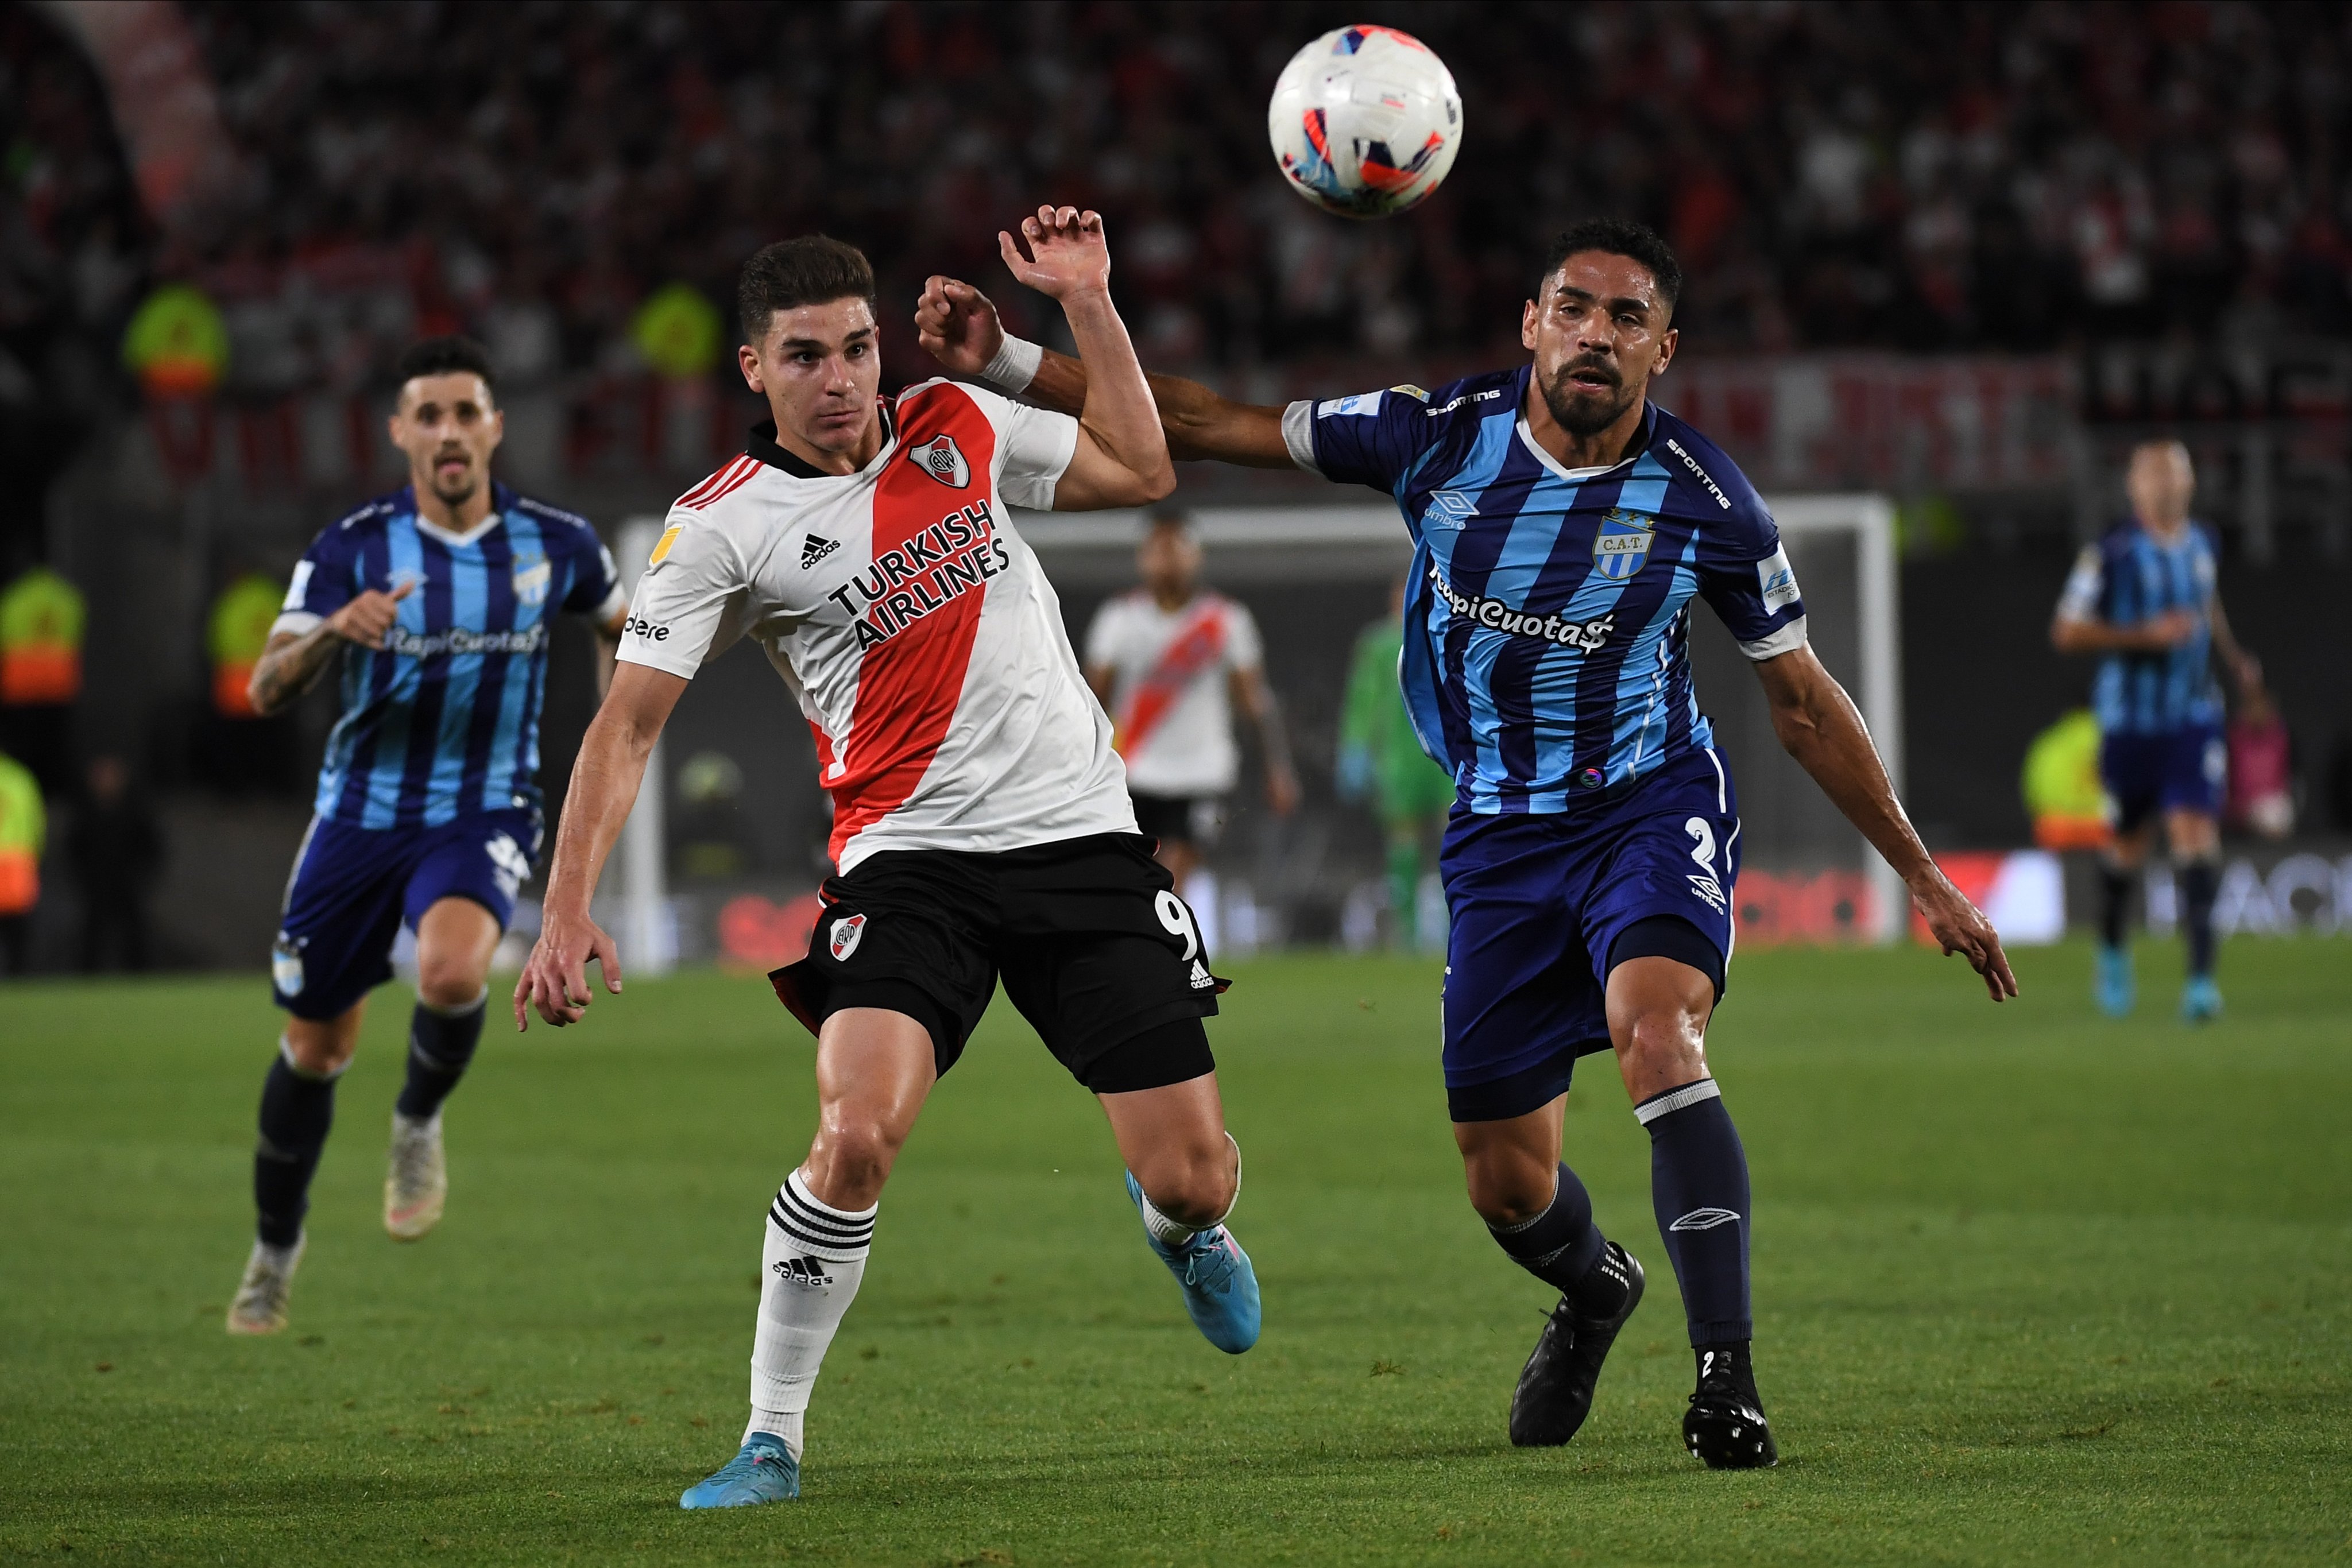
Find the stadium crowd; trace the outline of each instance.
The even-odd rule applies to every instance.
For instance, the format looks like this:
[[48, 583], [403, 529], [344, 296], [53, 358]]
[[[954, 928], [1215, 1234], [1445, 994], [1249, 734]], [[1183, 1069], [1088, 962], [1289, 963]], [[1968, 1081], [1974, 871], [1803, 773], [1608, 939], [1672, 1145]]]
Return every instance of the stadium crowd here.
[[939, 267], [994, 277], [993, 230], [1039, 194], [1102, 205], [1118, 227], [1119, 285], [1155, 361], [1234, 367], [1349, 352], [1474, 354], [1517, 317], [1527, 260], [1562, 217], [1606, 210], [1645, 217], [1675, 241], [1691, 277], [1684, 315], [1710, 348], [2046, 349], [2072, 335], [2343, 330], [2351, 324], [2352, 25], [2315, 5], [1401, 5], [1387, 13], [1448, 58], [1468, 103], [1468, 151], [1444, 192], [1408, 221], [1360, 228], [1321, 218], [1272, 179], [1255, 91], [1313, 31], [1347, 18], [1320, 6], [1216, 5], [205, 5], [187, 11], [241, 167], [227, 198], [167, 235], [142, 219], [113, 141], [100, 79], [43, 13], [15, 4], [1, 23], [1, 334], [20, 363], [66, 332], [107, 340], [150, 281], [195, 280], [224, 305], [233, 386], [256, 393], [365, 382], [411, 335], [463, 323], [486, 337], [518, 382], [632, 366], [630, 319], [654, 289], [680, 279], [725, 302], [736, 261], [765, 238], [821, 226], [865, 244], [897, 297]]

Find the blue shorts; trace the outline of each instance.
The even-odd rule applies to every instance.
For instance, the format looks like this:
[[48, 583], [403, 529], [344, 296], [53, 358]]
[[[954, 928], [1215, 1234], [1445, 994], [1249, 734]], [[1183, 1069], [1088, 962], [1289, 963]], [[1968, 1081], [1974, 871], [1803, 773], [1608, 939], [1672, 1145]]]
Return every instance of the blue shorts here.
[[1654, 953], [1694, 964], [1721, 983], [1733, 945], [1731, 905], [1739, 857], [1737, 800], [1717, 753], [1695, 749], [1632, 784], [1618, 800], [1591, 801], [1569, 813], [1480, 815], [1455, 808], [1444, 835], [1439, 863], [1451, 916], [1444, 1005], [1444, 1071], [1454, 1122], [1500, 1120], [1538, 1109], [1567, 1090], [1577, 1057], [1611, 1048], [1603, 997], [1613, 948], [1633, 927], [1639, 950], [1616, 953], [1615, 960]]
[[2159, 811], [2185, 810], [2212, 817], [2219, 813], [2227, 776], [2227, 752], [2219, 724], [2197, 724], [2153, 733], [2111, 732], [2102, 737], [2099, 761], [2101, 780], [2116, 805], [2116, 830], [2128, 834]]
[[541, 823], [536, 808], [462, 816], [438, 827], [373, 830], [314, 819], [295, 862], [272, 955], [273, 1000], [302, 1019], [335, 1019], [392, 974], [391, 949], [401, 925], [414, 928], [435, 902], [450, 895], [469, 898], [486, 907], [505, 929], [520, 885], [529, 877], [540, 848]]

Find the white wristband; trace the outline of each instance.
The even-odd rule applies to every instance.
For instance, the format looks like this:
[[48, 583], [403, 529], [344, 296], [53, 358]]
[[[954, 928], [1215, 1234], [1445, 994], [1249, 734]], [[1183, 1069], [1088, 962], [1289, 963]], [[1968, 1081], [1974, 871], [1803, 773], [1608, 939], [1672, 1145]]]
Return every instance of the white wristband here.
[[1042, 363], [1043, 348], [1039, 345], [1007, 333], [999, 350], [980, 372], [979, 380], [1010, 395], [1019, 395], [1032, 383]]

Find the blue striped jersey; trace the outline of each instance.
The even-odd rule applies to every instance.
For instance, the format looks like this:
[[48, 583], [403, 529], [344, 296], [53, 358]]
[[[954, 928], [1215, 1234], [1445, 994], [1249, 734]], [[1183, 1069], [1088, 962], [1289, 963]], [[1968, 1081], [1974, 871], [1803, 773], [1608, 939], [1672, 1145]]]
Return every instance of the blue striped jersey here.
[[585, 519], [499, 487], [488, 517], [466, 536], [456, 535], [420, 517], [410, 487], [364, 505], [320, 533], [298, 565], [274, 632], [305, 632], [368, 589], [390, 591], [404, 580], [416, 586], [398, 605], [398, 620], [381, 652], [345, 644], [341, 676], [341, 714], [329, 738], [313, 807], [320, 819], [371, 829], [443, 824], [463, 814], [537, 805], [538, 728], [544, 687], [549, 617], [557, 607], [608, 621], [626, 604], [614, 560]]
[[1430, 392], [1410, 386], [1288, 407], [1283, 424], [1294, 460], [1334, 481], [1367, 484], [1393, 497], [1415, 544], [1401, 673], [1406, 705], [1423, 748], [1455, 777], [1459, 800], [1472, 811], [1557, 813], [1649, 773], [1685, 751], [1712, 747], [1712, 731], [1694, 693], [1687, 646], [1690, 600], [1704, 597], [1752, 659], [1770, 658], [1805, 643], [1804, 605], [1770, 513], [1725, 454], [1673, 414], [1649, 404], [1633, 455], [1609, 468], [1569, 471], [1536, 444], [1521, 416], [1530, 369], [1468, 377]]
[[2082, 551], [2069, 578], [2060, 607], [2061, 616], [2126, 628], [2173, 610], [2190, 611], [2198, 621], [2194, 634], [2168, 651], [2108, 653], [2099, 664], [2093, 689], [2093, 708], [2102, 732], [2147, 734], [2218, 724], [2223, 703], [2211, 666], [2210, 606], [2218, 580], [2214, 538], [2205, 525], [2191, 519], [2171, 542], [2165, 542], [2134, 519], [2126, 519]]

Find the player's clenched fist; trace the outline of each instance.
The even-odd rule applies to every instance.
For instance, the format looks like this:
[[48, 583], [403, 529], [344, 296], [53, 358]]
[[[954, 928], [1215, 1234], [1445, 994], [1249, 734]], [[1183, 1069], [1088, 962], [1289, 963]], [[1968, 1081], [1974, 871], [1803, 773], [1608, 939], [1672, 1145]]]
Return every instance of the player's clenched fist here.
[[927, 280], [914, 316], [919, 346], [952, 373], [978, 379], [1004, 345], [1005, 336], [995, 307], [982, 291], [963, 281], [935, 275]]
[[344, 640], [373, 650], [381, 651], [398, 614], [398, 603], [415, 591], [415, 579], [405, 580], [389, 592], [374, 590], [365, 591], [328, 617], [327, 624], [335, 634]]
[[528, 1030], [527, 1007], [535, 1008], [545, 1021], [557, 1028], [581, 1019], [593, 997], [585, 977], [584, 965], [592, 956], [599, 963], [606, 990], [618, 995], [623, 988], [617, 948], [612, 938], [583, 914], [561, 914], [550, 908], [544, 914], [541, 933], [519, 978], [513, 998], [513, 1009], [519, 1033]]

